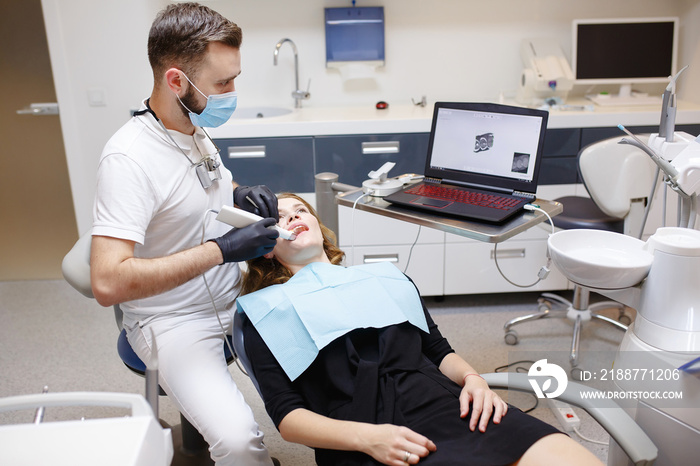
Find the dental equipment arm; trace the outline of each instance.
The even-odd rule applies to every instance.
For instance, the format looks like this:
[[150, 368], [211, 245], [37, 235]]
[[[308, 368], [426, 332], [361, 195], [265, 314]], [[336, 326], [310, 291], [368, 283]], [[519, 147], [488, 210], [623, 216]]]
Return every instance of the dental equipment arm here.
[[[644, 466], [653, 464], [658, 455], [658, 449], [638, 424], [616, 403], [610, 399], [591, 397], [583, 397], [584, 392], [597, 392], [598, 390], [575, 382], [569, 381], [563, 394], [559, 395], [556, 399], [583, 408], [604, 428], [623, 450], [636, 466]], [[482, 374], [481, 375], [491, 388], [502, 388], [527, 392], [533, 391], [527, 374], [507, 372]]]
[[680, 189], [676, 181], [679, 173], [677, 169], [672, 164], [656, 153], [653, 148], [650, 147], [643, 142], [637, 137], [623, 126], [619, 123], [618, 127], [632, 138], [632, 140], [624, 138], [619, 142], [623, 144], [628, 144], [636, 147], [648, 154], [651, 158], [667, 176], [671, 184], [674, 189]]
[[688, 68], [688, 64], [672, 77], [664, 92], [662, 105], [661, 118], [659, 128], [659, 137], [665, 138], [667, 142], [673, 142], [674, 138], [676, 113], [676, 82], [682, 72]]
[[668, 184], [679, 194], [680, 211], [679, 227], [695, 228], [697, 205], [697, 195], [700, 190], [700, 136], [692, 141], [670, 162], [659, 155], [655, 150], [644, 143], [622, 125], [617, 126], [633, 139], [624, 138], [619, 142], [632, 145], [646, 152], [664, 173]]

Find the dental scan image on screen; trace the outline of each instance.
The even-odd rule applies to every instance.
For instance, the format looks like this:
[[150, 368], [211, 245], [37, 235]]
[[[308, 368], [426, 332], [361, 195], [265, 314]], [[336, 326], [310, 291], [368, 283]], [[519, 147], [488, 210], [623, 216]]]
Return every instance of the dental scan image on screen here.
[[432, 150], [432, 168], [462, 171], [528, 181], [533, 179], [535, 161], [539, 140], [541, 119], [533, 116], [478, 112], [468, 110], [446, 109], [439, 109]]

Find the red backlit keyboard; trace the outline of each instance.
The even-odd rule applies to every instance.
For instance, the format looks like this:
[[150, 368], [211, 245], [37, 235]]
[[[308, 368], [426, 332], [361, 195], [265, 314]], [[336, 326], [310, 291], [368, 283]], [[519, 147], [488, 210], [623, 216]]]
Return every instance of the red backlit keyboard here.
[[443, 199], [461, 203], [481, 206], [506, 210], [522, 201], [515, 198], [483, 193], [479, 192], [469, 191], [462, 188], [457, 188], [433, 185], [421, 184], [417, 186], [406, 190], [405, 193], [427, 197]]

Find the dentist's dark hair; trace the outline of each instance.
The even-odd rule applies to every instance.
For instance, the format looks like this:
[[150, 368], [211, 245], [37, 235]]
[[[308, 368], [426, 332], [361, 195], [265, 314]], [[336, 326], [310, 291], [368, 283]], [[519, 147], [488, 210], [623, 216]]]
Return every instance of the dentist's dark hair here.
[[217, 12], [205, 6], [195, 3], [177, 3], [168, 6], [159, 12], [153, 23], [149, 32], [148, 43], [148, 58], [154, 74], [154, 78], [157, 86], [165, 70], [174, 67], [181, 69], [192, 79], [196, 78], [199, 68], [204, 59], [208, 45], [212, 42], [219, 42], [238, 49], [242, 41], [242, 31], [240, 27]]

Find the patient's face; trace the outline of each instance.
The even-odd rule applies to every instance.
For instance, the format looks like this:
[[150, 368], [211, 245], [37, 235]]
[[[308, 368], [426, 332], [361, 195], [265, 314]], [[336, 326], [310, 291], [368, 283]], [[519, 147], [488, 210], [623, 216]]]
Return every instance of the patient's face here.
[[323, 237], [318, 220], [300, 200], [292, 198], [284, 198], [279, 200], [278, 207], [280, 217], [278, 225], [283, 228], [294, 231], [297, 236], [293, 242], [279, 238], [272, 254], [276, 257], [278, 261], [295, 273], [293, 269], [316, 261], [329, 262], [323, 247]]

